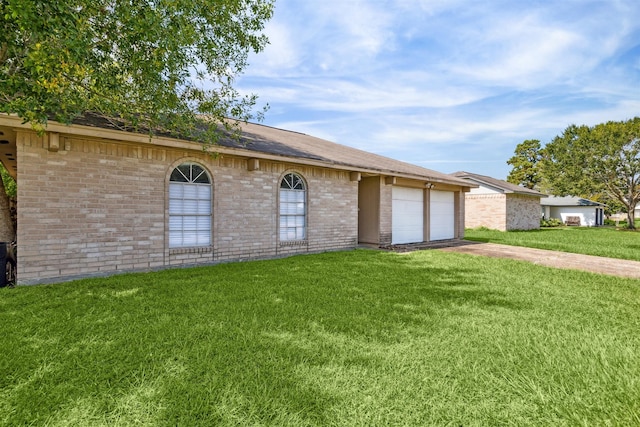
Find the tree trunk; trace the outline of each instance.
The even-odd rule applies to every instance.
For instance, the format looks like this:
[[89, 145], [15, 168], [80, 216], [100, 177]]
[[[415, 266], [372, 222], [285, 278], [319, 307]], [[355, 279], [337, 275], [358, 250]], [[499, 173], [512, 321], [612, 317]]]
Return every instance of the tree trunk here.
[[4, 184], [0, 175], [0, 242], [10, 242], [15, 240], [15, 232], [11, 218], [10, 206], [9, 199], [6, 193]]
[[633, 206], [628, 209], [627, 216], [628, 228], [632, 230], [635, 230], [635, 225], [634, 210], [635, 206]]

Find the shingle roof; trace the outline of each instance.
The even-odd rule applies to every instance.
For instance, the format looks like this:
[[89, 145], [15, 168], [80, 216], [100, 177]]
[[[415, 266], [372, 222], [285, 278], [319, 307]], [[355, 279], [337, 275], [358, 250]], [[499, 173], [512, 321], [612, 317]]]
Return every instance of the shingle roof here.
[[535, 190], [530, 189], [510, 183], [509, 182], [497, 179], [488, 176], [462, 171], [454, 173], [450, 175], [467, 180], [483, 186], [489, 187], [497, 191], [504, 193], [510, 193], [537, 196], [542, 198], [548, 196]]
[[606, 206], [605, 204], [598, 202], [578, 197], [568, 196], [564, 197], [550, 196], [548, 198], [541, 202], [541, 206]]
[[[470, 186], [468, 182], [446, 174], [383, 156], [339, 144], [304, 134], [257, 124], [241, 124], [243, 147], [235, 143], [238, 148], [296, 158], [303, 158], [319, 160], [332, 164], [352, 167], [374, 171], [389, 175], [402, 175], [457, 185]], [[226, 145], [229, 141], [221, 141], [221, 144]]]
[[[331, 166], [339, 166], [363, 172], [373, 172], [392, 176], [396, 175], [409, 178], [439, 182], [468, 187], [476, 187], [473, 184], [450, 175], [379, 155], [332, 142], [301, 133], [252, 123], [240, 123], [241, 134], [239, 138], [223, 137], [216, 143], [220, 146], [237, 150], [268, 154], [293, 159], [305, 159], [319, 162]], [[118, 125], [99, 116], [86, 115], [74, 120], [74, 124], [110, 129], [122, 130]]]

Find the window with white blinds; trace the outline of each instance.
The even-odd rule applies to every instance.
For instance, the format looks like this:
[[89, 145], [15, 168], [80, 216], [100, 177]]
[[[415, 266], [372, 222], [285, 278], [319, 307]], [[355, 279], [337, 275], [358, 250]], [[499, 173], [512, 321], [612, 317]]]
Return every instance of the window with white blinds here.
[[306, 187], [302, 178], [298, 174], [290, 173], [283, 177], [280, 187], [279, 216], [279, 236], [281, 241], [302, 240], [306, 239]]
[[197, 164], [182, 164], [172, 171], [169, 186], [169, 247], [174, 248], [180, 247], [207, 246], [211, 244], [211, 213], [212, 190], [211, 181], [205, 170]]

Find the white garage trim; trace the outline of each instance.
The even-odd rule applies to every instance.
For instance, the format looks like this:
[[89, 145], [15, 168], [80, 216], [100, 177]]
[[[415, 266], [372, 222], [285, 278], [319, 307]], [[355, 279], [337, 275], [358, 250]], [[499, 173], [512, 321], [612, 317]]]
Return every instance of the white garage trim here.
[[440, 240], [453, 239], [455, 236], [455, 192], [431, 190], [430, 195], [430, 213], [429, 211], [430, 240]]
[[392, 189], [392, 244], [414, 243], [424, 241], [424, 191], [418, 188], [398, 187], [394, 186]]

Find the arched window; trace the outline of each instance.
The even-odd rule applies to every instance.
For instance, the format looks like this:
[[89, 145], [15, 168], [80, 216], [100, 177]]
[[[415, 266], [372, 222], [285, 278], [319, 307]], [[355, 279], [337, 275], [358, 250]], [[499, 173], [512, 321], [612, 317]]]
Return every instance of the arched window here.
[[303, 179], [298, 175], [294, 173], [288, 173], [283, 178], [280, 185], [279, 214], [279, 233], [280, 241], [302, 240], [306, 239], [306, 187]]
[[207, 246], [211, 245], [211, 212], [212, 188], [210, 178], [204, 168], [196, 164], [184, 163], [175, 168], [170, 176], [169, 191], [169, 247], [174, 248], [180, 247]]

